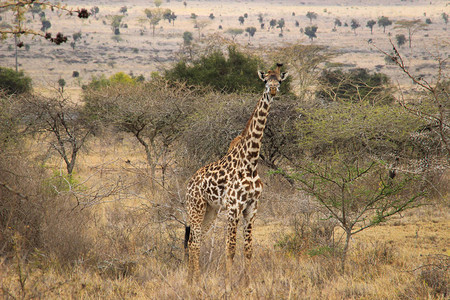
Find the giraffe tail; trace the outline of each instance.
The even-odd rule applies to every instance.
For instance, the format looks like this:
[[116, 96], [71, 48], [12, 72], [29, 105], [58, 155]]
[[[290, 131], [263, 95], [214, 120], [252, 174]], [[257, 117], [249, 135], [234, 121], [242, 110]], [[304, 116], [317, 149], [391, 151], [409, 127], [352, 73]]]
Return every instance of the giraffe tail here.
[[185, 232], [184, 247], [186, 250], [188, 247], [188, 243], [190, 235], [190, 226], [185, 226]]
[[186, 262], [189, 256], [188, 247], [188, 243], [190, 235], [190, 228], [191, 230], [190, 226], [185, 226], [185, 237], [184, 242], [185, 256]]

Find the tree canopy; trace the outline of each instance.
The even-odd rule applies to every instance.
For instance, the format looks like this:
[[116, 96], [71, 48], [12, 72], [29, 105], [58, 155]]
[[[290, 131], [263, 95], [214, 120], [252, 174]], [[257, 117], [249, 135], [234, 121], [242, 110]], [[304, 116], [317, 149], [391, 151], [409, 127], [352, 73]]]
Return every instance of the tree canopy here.
[[170, 81], [184, 81], [191, 85], [197, 85], [210, 86], [215, 90], [228, 93], [233, 92], [260, 92], [262, 89], [262, 83], [257, 75], [258, 67], [263, 64], [259, 58], [240, 52], [235, 46], [229, 46], [227, 53], [218, 50], [195, 61], [190, 64], [185, 61], [179, 61], [172, 69], [165, 71], [165, 77]]

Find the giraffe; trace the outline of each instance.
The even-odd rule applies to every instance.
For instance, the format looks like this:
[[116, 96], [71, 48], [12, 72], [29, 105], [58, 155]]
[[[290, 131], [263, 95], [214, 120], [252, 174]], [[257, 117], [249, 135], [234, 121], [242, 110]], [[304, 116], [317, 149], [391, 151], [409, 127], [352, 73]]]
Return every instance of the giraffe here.
[[186, 204], [189, 226], [186, 226], [185, 239], [186, 256], [188, 257], [188, 282], [199, 279], [199, 253], [203, 235], [209, 230], [218, 213], [219, 209], [224, 209], [227, 213], [226, 254], [226, 271], [228, 275], [228, 284], [231, 280], [231, 269], [236, 247], [236, 235], [237, 227], [240, 217], [243, 216], [245, 269], [249, 268], [253, 251], [252, 242], [252, 230], [263, 185], [261, 180], [257, 173], [257, 167], [262, 139], [271, 103], [279, 89], [281, 82], [287, 78], [287, 72], [280, 72], [281, 64], [277, 64], [276, 70], [270, 70], [266, 73], [258, 71], [259, 78], [265, 82], [265, 89], [243, 131], [232, 141], [226, 154], [220, 159], [201, 168], [192, 176], [187, 185]]

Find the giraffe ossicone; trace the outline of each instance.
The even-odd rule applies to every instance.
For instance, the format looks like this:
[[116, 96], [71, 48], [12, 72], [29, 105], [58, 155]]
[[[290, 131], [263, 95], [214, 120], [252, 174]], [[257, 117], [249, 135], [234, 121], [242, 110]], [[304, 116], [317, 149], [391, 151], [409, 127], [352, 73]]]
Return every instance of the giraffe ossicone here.
[[189, 226], [186, 226], [185, 245], [188, 256], [188, 280], [191, 281], [199, 278], [199, 261], [200, 247], [204, 234], [209, 230], [217, 215], [219, 209], [227, 211], [226, 255], [227, 259], [226, 267], [229, 279], [231, 279], [231, 269], [236, 247], [236, 232], [238, 223], [241, 216], [243, 217], [244, 237], [244, 254], [246, 261], [246, 268], [249, 267], [253, 251], [252, 240], [252, 230], [263, 186], [262, 182], [257, 173], [257, 166], [265, 127], [271, 104], [279, 89], [281, 82], [287, 78], [287, 72], [281, 72], [281, 64], [277, 64], [276, 68], [265, 73], [258, 70], [258, 75], [265, 84], [265, 89], [245, 127], [239, 136], [232, 141], [226, 155], [220, 159], [201, 168], [192, 176], [187, 185], [186, 204]]

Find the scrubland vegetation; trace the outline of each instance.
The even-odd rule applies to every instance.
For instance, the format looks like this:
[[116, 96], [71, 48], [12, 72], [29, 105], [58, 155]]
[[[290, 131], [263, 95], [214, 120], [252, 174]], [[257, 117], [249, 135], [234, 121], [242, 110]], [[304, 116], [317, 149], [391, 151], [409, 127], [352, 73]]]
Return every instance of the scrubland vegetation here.
[[[449, 295], [449, 185], [449, 81], [444, 57], [434, 54], [436, 75], [425, 79], [408, 68], [404, 58], [410, 55], [392, 45], [389, 51], [378, 49], [386, 58], [386, 62], [397, 66], [398, 75], [405, 74], [413, 85], [397, 87], [387, 75], [368, 69], [346, 69], [330, 61], [339, 54], [319, 45], [292, 44], [256, 50], [216, 35], [184, 43], [180, 62], [146, 79], [118, 72], [111, 76], [94, 77], [83, 88], [81, 101], [69, 97], [62, 84], [54, 93], [44, 95], [32, 89], [31, 80], [22, 72], [0, 68], [0, 296], [5, 299], [84, 299], [95, 298], [110, 299], [133, 298], [156, 299], [368, 299], [446, 299]], [[260, 171], [265, 187], [255, 226], [255, 252], [248, 285], [244, 284], [242, 244], [239, 240], [231, 294], [225, 296], [225, 218], [221, 215], [207, 236], [201, 251], [202, 278], [193, 285], [187, 285], [183, 243], [185, 219], [184, 204], [185, 182], [200, 166], [213, 161], [225, 153], [231, 140], [241, 132], [263, 90], [263, 84], [257, 80], [257, 70], [269, 68], [282, 61], [290, 77], [272, 106], [261, 150]], [[318, 16], [311, 13], [310, 22]]]

